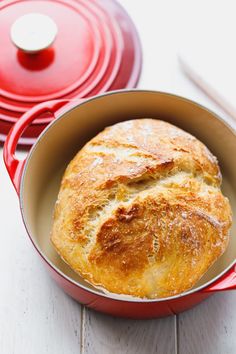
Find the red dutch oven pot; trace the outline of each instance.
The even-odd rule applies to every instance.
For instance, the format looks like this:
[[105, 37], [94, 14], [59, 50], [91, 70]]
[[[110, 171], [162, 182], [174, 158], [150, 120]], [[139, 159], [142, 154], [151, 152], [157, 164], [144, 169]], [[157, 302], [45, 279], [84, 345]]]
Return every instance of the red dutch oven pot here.
[[[52, 214], [60, 184], [62, 174], [67, 164], [84, 143], [106, 126], [123, 120], [148, 117], [165, 120], [180, 127], [194, 135], [206, 144], [218, 158], [223, 175], [223, 190], [230, 200], [234, 214], [236, 207], [236, 165], [231, 158], [236, 155], [236, 132], [213, 113], [200, 105], [181, 97], [161, 92], [137, 90], [112, 92], [79, 102], [64, 100], [51, 101], [37, 105], [21, 117], [10, 131], [4, 146], [4, 160], [10, 177], [19, 196], [21, 212], [26, 229], [32, 242], [53, 278], [65, 292], [84, 305], [99, 311], [117, 316], [133, 318], [147, 318], [160, 317], [175, 314], [190, 308], [218, 291], [236, 289], [236, 250], [235, 223], [232, 227], [230, 242], [226, 252], [204, 276], [198, 284], [191, 290], [179, 295], [167, 298], [150, 300], [146, 299], [139, 299], [106, 293], [94, 288], [71, 270], [57, 255], [50, 242], [50, 231], [52, 220]], [[43, 131], [25, 160], [20, 161], [14, 156], [17, 144], [24, 130], [41, 114], [48, 111], [53, 113], [56, 119]]]

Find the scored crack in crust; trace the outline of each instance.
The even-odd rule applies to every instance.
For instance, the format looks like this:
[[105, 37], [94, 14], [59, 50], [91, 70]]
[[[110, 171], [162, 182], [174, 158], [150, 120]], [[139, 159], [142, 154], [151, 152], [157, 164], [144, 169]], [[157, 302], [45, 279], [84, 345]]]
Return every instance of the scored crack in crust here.
[[191, 288], [226, 249], [229, 239], [229, 229], [231, 225], [231, 211], [228, 199], [223, 196], [220, 189], [221, 176], [217, 160], [202, 143], [188, 133], [164, 121], [149, 119], [139, 119], [122, 122], [107, 128], [84, 146], [69, 164], [64, 174], [55, 208], [51, 239], [57, 251], [67, 264], [86, 280], [92, 284], [110, 292], [144, 298], [157, 298], [171, 296], [185, 291]]

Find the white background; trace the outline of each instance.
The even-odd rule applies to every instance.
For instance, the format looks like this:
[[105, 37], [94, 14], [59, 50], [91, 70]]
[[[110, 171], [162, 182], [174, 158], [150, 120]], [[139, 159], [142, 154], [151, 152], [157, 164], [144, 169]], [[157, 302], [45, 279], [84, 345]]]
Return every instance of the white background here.
[[[110, 353], [117, 354], [121, 353], [196, 354], [236, 354], [236, 292], [228, 292], [215, 295], [195, 308], [178, 316], [146, 321], [137, 321], [117, 319], [93, 312], [83, 308], [65, 294], [49, 277], [27, 236], [22, 223], [17, 198], [1, 159], [0, 164], [0, 189], [1, 201], [0, 206], [1, 224], [0, 273], [0, 354], [45, 354]], [[131, 0], [122, 0], [121, 2], [131, 15], [140, 33], [144, 55], [143, 69], [139, 87], [173, 92], [193, 99], [213, 109], [230, 121], [228, 117], [222, 112], [189, 81], [180, 70], [177, 59], [177, 54], [183, 46], [183, 38], [191, 43], [191, 31], [200, 28], [203, 20], [208, 21], [210, 28], [212, 16], [218, 16], [220, 26], [224, 27], [231, 12], [234, 1], [209, 1]], [[199, 56], [208, 54], [199, 51]]]

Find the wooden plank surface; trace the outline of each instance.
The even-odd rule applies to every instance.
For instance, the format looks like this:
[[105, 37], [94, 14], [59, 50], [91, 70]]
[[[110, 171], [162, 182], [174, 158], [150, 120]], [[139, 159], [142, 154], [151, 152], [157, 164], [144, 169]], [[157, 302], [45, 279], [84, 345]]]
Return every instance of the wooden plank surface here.
[[167, 354], [172, 354], [176, 351], [175, 328], [175, 317], [173, 316], [162, 319], [137, 321], [133, 320], [115, 318], [94, 312], [86, 309], [84, 319], [84, 330], [83, 353], [90, 354], [114, 354], [141, 354], [145, 353], [152, 354], [160, 353]]
[[178, 321], [179, 344], [178, 342], [179, 353], [184, 354], [184, 353], [193, 354], [232, 354], [236, 353], [236, 292], [228, 292], [214, 295], [195, 308], [178, 316]]

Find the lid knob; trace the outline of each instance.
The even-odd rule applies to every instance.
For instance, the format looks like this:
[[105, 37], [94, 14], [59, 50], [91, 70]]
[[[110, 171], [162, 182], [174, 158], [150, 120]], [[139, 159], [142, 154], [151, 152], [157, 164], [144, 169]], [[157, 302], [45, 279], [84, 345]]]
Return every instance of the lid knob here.
[[58, 30], [56, 23], [48, 16], [43, 14], [37, 13], [29, 13], [18, 18], [13, 24], [11, 28], [10, 35], [12, 41], [17, 48], [25, 52], [30, 53], [36, 53], [49, 47], [54, 41], [56, 37]]

